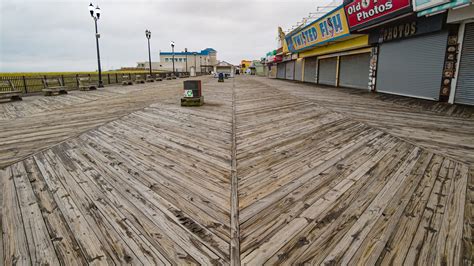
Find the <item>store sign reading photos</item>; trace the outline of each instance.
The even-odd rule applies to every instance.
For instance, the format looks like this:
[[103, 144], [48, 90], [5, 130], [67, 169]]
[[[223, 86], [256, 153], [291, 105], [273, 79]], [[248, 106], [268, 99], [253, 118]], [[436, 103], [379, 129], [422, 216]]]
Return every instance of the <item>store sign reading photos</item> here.
[[411, 10], [411, 0], [354, 0], [346, 5], [345, 9], [347, 16], [348, 23], [351, 30], [356, 30], [390, 18], [395, 15], [407, 12]]

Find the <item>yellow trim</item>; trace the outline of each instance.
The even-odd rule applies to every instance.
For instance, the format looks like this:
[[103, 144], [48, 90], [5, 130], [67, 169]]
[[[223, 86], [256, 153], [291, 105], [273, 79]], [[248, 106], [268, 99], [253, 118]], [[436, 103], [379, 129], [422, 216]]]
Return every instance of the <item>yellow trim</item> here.
[[358, 37], [344, 41], [339, 42], [328, 45], [315, 48], [311, 50], [299, 53], [299, 57], [302, 58], [320, 55], [331, 53], [342, 52], [342, 51], [354, 49], [366, 47], [368, 46], [368, 35], [365, 35]]
[[329, 58], [337, 56], [342, 56], [358, 54], [365, 53], [370, 53], [372, 50], [372, 48], [370, 47], [366, 48], [364, 48], [355, 50], [340, 52], [338, 53], [326, 54], [322, 56], [318, 56], [318, 59], [322, 59]]

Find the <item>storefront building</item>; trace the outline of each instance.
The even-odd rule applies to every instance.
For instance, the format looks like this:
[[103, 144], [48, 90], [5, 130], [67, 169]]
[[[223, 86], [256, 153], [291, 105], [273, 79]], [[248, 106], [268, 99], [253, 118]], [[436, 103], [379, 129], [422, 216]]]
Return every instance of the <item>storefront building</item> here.
[[[371, 62], [370, 74], [371, 78], [370, 85], [371, 89], [380, 92], [439, 101], [465, 101], [470, 101], [470, 93], [466, 93], [463, 85], [469, 82], [470, 74], [468, 78], [463, 78], [462, 71], [457, 72], [460, 76], [458, 86], [451, 82], [456, 75], [454, 68], [456, 64], [456, 41], [459, 30], [457, 26], [446, 24], [447, 14], [440, 6], [445, 5], [450, 0], [402, 0], [398, 1], [384, 0], [375, 1], [349, 0], [344, 3], [348, 22], [352, 33], [369, 34], [369, 44], [374, 47]], [[467, 47], [465, 64], [469, 67], [471, 50]], [[467, 33], [467, 42], [471, 42], [469, 33]], [[459, 3], [467, 0], [458, 0], [453, 2]], [[462, 61], [459, 68], [463, 69]]]
[[389, 23], [383, 25], [370, 33], [370, 42], [374, 44], [378, 44], [378, 66], [376, 80], [376, 91], [381, 92], [439, 101], [440, 99], [440, 87], [441, 83], [448, 37], [448, 30], [443, 27], [443, 23], [445, 16], [441, 14], [435, 16], [418, 18], [411, 16]]
[[445, 69], [443, 79], [447, 82], [451, 79], [449, 99], [449, 103], [453, 103], [470, 105], [474, 105], [474, 76], [473, 72], [474, 66], [474, 6], [471, 0], [451, 1], [424, 11], [427, 12], [433, 11], [436, 12], [444, 11], [448, 13], [447, 20], [448, 25], [453, 26], [457, 28], [457, 32], [453, 33], [448, 42], [448, 51], [446, 57]]
[[281, 56], [277, 56], [277, 50], [273, 50], [272, 52], [267, 53], [265, 60], [265, 75], [269, 78], [277, 78], [277, 63], [282, 61], [280, 60], [282, 60]]
[[287, 37], [288, 46], [290, 51], [294, 53], [298, 53], [298, 59], [295, 60], [294, 79], [302, 81], [316, 83], [326, 85], [367, 89], [369, 81], [369, 70], [371, 54], [372, 49], [368, 45], [368, 36], [350, 34], [348, 25], [343, 6], [340, 6], [301, 30]]

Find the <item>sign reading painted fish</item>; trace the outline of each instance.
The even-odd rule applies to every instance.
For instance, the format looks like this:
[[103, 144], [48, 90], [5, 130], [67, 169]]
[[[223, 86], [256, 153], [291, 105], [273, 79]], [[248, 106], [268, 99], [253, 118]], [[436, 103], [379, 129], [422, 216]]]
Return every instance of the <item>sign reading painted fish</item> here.
[[294, 53], [344, 37], [349, 35], [349, 30], [343, 7], [342, 5], [312, 23], [298, 31], [286, 37], [287, 44], [290, 52]]

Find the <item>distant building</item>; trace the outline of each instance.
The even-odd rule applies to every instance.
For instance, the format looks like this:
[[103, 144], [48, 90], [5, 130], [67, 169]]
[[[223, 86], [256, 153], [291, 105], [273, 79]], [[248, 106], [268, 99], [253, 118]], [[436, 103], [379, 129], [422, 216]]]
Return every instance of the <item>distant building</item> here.
[[[174, 63], [175, 71], [180, 72], [190, 72], [191, 68], [195, 67], [197, 72], [203, 72], [210, 73], [218, 63], [217, 58], [217, 51], [211, 48], [207, 48], [199, 52], [174, 52]], [[173, 52], [160, 52], [160, 56], [159, 69], [167, 71], [173, 71]], [[153, 68], [153, 62], [152, 65]]]
[[220, 73], [229, 74], [232, 78], [235, 72], [235, 66], [225, 61], [218, 61], [218, 62], [214, 67], [214, 72], [216, 73]]
[[252, 62], [253, 61], [247, 60], [242, 60], [240, 66], [240, 70], [242, 74], [246, 73], [247, 70], [250, 66]]
[[251, 75], [265, 76], [265, 68], [261, 61], [262, 60], [253, 60], [250, 66], [249, 67], [251, 71]]
[[[138, 69], [149, 70], [149, 62], [138, 62], [136, 68]], [[160, 63], [161, 62], [152, 62], [152, 70], [160, 70], [162, 67]]]

